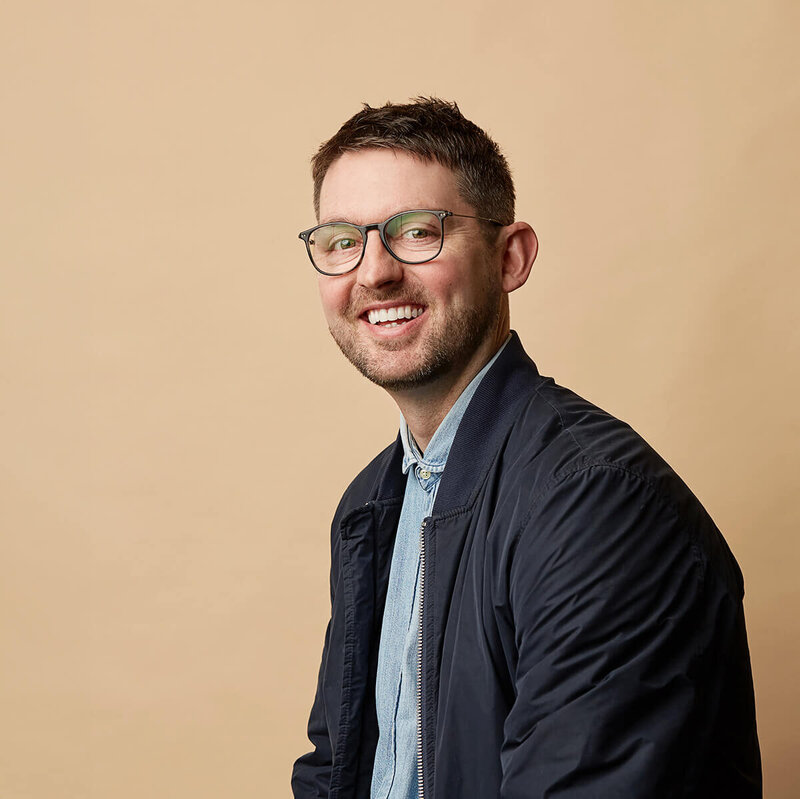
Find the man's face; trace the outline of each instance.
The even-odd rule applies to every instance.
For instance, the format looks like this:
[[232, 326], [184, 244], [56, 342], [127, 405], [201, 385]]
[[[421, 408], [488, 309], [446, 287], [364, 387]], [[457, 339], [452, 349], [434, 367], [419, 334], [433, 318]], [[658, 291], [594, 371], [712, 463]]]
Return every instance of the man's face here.
[[[368, 234], [363, 260], [355, 271], [339, 276], [319, 276], [319, 291], [330, 332], [344, 354], [367, 378], [391, 391], [409, 390], [442, 379], [455, 380], [478, 359], [477, 367], [496, 350], [505, 334], [500, 312], [502, 292], [498, 259], [491, 252], [477, 220], [446, 218], [443, 250], [434, 261], [413, 266], [397, 262], [384, 248], [376, 230]], [[407, 153], [385, 149], [370, 149], [342, 155], [332, 164], [322, 184], [320, 199], [320, 222], [345, 221], [361, 224], [380, 222], [401, 211], [417, 209], [446, 210], [470, 215], [476, 212], [459, 197], [453, 172], [436, 162], [423, 161]], [[401, 318], [376, 324], [376, 310]]]

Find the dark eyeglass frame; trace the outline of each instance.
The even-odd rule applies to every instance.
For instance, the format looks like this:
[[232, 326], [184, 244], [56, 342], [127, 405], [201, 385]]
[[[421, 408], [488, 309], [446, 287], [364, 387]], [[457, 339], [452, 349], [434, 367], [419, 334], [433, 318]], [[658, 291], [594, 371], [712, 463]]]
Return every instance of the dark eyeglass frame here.
[[[316, 271], [327, 276], [337, 277], [351, 272], [358, 268], [363, 259], [366, 248], [367, 235], [370, 230], [377, 230], [381, 241], [384, 247], [395, 260], [405, 264], [416, 265], [430, 262], [440, 255], [444, 242], [444, 220], [449, 217], [469, 218], [491, 223], [497, 226], [505, 226], [497, 220], [478, 216], [459, 214], [447, 210], [413, 209], [400, 212], [379, 223], [360, 225], [346, 221], [332, 221], [317, 225], [299, 233], [298, 237], [304, 241], [309, 258]], [[440, 245], [436, 253], [419, 261], [411, 261], [398, 257], [391, 248], [385, 236], [385, 227], [399, 217], [415, 213], [429, 213], [438, 217], [440, 224]], [[347, 225], [359, 231], [362, 237], [362, 244], [360, 256], [354, 265], [345, 271], [332, 273], [320, 269], [315, 262], [311, 250], [310, 237], [316, 230], [330, 225]]]

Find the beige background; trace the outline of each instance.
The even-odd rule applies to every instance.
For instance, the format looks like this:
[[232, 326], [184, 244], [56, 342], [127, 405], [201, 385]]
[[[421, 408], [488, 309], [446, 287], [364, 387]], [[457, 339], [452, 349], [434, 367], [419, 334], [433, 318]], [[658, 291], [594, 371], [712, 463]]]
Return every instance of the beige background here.
[[295, 233], [313, 222], [308, 157], [359, 105], [429, 93], [453, 99], [505, 147], [518, 184], [518, 216], [537, 227], [542, 249], [531, 282], [513, 299], [512, 321], [542, 370], [633, 424], [689, 482], [723, 530], [746, 575], [747, 609], [768, 798], [798, 796], [798, 421], [798, 200], [800, 121], [799, 3], [793, 2], [523, 2], [467, 0], [398, 5], [246, 2], [46, 2], [5, 0], [0, 18], [0, 798], [287, 797], [290, 762], [301, 752], [327, 612], [328, 524], [337, 499], [354, 472], [395, 435], [397, 416], [391, 402], [344, 363], [325, 331], [312, 271]]

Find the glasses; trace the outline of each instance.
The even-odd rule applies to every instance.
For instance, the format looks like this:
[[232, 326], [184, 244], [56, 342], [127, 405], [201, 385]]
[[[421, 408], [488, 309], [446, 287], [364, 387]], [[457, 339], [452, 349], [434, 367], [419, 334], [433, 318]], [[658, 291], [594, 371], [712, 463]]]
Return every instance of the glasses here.
[[405, 264], [422, 264], [433, 260], [441, 253], [444, 241], [444, 220], [449, 217], [477, 219], [502, 227], [502, 222], [488, 218], [459, 214], [444, 210], [409, 210], [394, 215], [380, 223], [361, 225], [340, 221], [322, 224], [301, 232], [298, 237], [304, 241], [310, 259], [315, 269], [322, 274], [330, 276], [342, 275], [356, 269], [362, 262], [368, 231], [377, 230], [382, 243], [393, 258]]

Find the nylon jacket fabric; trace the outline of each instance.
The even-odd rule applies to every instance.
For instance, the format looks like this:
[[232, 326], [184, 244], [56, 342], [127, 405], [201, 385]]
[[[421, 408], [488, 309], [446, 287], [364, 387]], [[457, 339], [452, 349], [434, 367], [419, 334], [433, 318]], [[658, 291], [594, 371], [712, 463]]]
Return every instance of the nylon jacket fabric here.
[[[423, 790], [427, 799], [493, 799], [659, 797], [749, 799], [763, 795], [750, 662], [742, 607], [743, 579], [735, 560], [709, 515], [672, 469], [627, 425], [539, 373], [515, 335], [481, 383], [459, 427], [424, 536], [425, 554], [421, 709]], [[295, 799], [360, 799], [368, 797], [377, 735], [374, 693], [377, 653], [394, 535], [403, 499], [402, 448], [398, 438], [357, 476], [341, 498], [331, 529], [331, 611], [308, 731], [314, 749], [296, 761], [291, 781]]]

